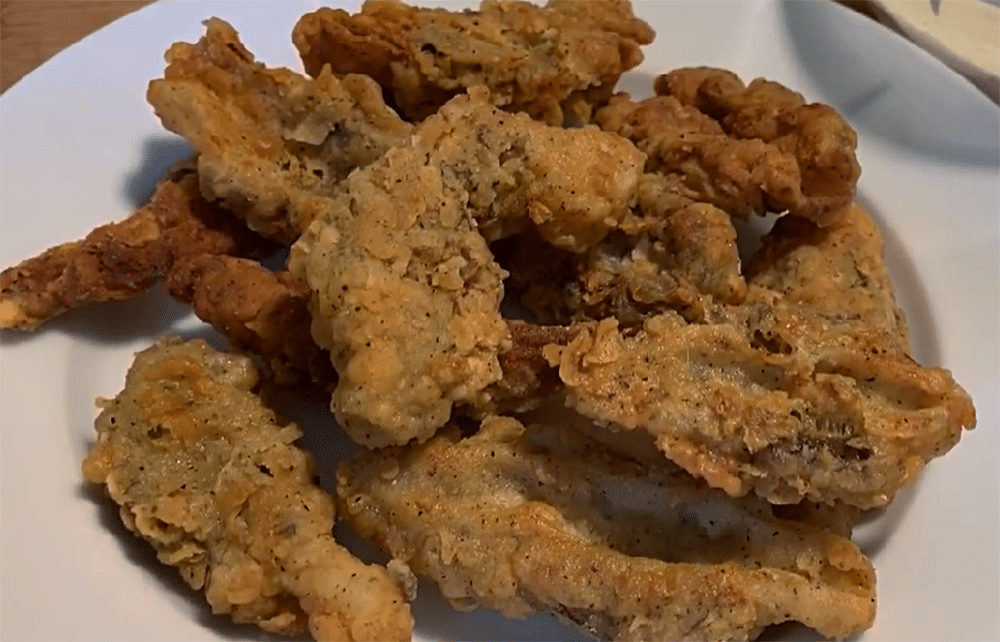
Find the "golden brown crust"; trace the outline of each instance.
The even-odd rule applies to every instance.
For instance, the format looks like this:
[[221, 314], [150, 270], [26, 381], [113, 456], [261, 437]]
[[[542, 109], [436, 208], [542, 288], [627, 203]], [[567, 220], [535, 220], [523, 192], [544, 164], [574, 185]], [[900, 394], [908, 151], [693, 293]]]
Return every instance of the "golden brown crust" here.
[[[894, 288], [885, 264], [881, 232], [872, 217], [855, 204], [838, 223], [825, 229], [798, 217], [781, 217], [762, 239], [762, 246], [748, 262], [745, 270], [749, 284], [758, 292], [767, 291], [778, 293], [784, 302], [806, 311], [815, 324], [804, 334], [832, 345], [845, 342], [854, 345], [859, 352], [875, 352], [900, 357], [910, 357], [909, 333], [903, 312], [896, 303]], [[797, 342], [803, 339], [787, 332], [777, 331], [767, 339], [784, 344]]]
[[734, 500], [705, 487], [683, 473], [642, 465], [615, 455], [574, 431], [538, 425], [525, 428], [511, 418], [486, 418], [479, 433], [462, 440], [451, 430], [425, 444], [363, 453], [339, 468], [337, 492], [342, 515], [362, 534], [437, 584], [447, 600], [463, 610], [480, 604], [516, 618], [547, 610], [597, 638], [617, 640], [744, 640], [754, 638], [766, 625], [791, 620], [805, 623], [829, 637], [847, 637], [870, 627], [875, 613], [874, 572], [870, 563], [849, 540], [805, 524], [775, 519], [768, 504], [749, 498]]
[[166, 128], [184, 137], [200, 154], [198, 166], [202, 194], [244, 218], [251, 229], [289, 245], [321, 211], [324, 204], [311, 198], [318, 194], [330, 194], [351, 171], [382, 156], [388, 148], [408, 138], [411, 129], [383, 102], [379, 86], [368, 77], [354, 75], [339, 79], [328, 73], [312, 80], [284, 68], [270, 69], [255, 61], [230, 24], [214, 18], [207, 21], [205, 36], [196, 43], [175, 43], [166, 54], [168, 64], [163, 78], [150, 82], [146, 97]]
[[626, 96], [616, 96], [609, 105], [598, 112], [596, 121], [602, 128], [630, 139], [648, 155], [646, 170], [672, 178], [679, 196], [698, 202], [710, 203], [737, 217], [765, 213], [773, 203], [780, 212], [801, 199], [801, 180], [799, 166], [794, 156], [763, 140], [737, 138], [726, 134], [719, 125], [693, 107], [684, 105], [671, 96], [659, 96], [635, 103]]
[[321, 8], [314, 12], [305, 14], [297, 21], [292, 33], [293, 42], [298, 50], [306, 72], [313, 77], [318, 77], [326, 65], [330, 65], [335, 74], [363, 74], [371, 77], [383, 88], [391, 87], [393, 78], [391, 63], [405, 59], [411, 25], [405, 20], [406, 11], [394, 11], [395, 6], [367, 3], [359, 13], [353, 15], [341, 9]]
[[311, 315], [308, 308], [310, 293], [307, 285], [287, 271], [271, 272], [256, 262], [221, 255], [200, 255], [179, 260], [173, 267], [166, 282], [172, 296], [190, 305], [199, 318], [215, 327], [229, 342], [235, 350], [259, 355], [268, 367], [271, 379], [278, 384], [317, 383], [325, 388], [336, 384], [337, 378], [328, 354], [313, 341], [310, 333]]
[[340, 377], [331, 405], [345, 430], [360, 443], [375, 447], [427, 439], [447, 421], [455, 404], [488, 404], [485, 389], [502, 377], [498, 356], [510, 348], [510, 338], [499, 312], [504, 274], [486, 243], [531, 224], [550, 244], [581, 252], [599, 241], [632, 211], [643, 155], [625, 140], [592, 127], [571, 130], [547, 126], [522, 114], [507, 114], [490, 104], [484, 91], [477, 90], [455, 98], [416, 128], [412, 137], [374, 163], [351, 174], [340, 197], [327, 199], [325, 212], [294, 245], [288, 267], [312, 289], [313, 338], [329, 352]]
[[202, 342], [167, 339], [139, 353], [127, 377], [124, 390], [114, 399], [105, 401], [96, 423], [98, 438], [82, 466], [88, 481], [104, 485], [127, 527], [155, 548], [160, 562], [177, 567], [184, 581], [196, 590], [202, 590], [215, 613], [229, 613], [235, 622], [255, 624], [270, 632], [296, 635], [308, 631], [318, 640], [410, 640], [412, 620], [408, 603], [412, 582], [405, 567], [396, 564], [392, 570], [362, 563], [333, 539], [334, 505], [331, 497], [314, 483], [315, 469], [311, 456], [293, 444], [301, 434], [299, 427], [280, 420], [252, 391], [258, 376], [249, 358], [215, 352]]
[[123, 220], [98, 227], [81, 240], [57, 246], [0, 273], [0, 328], [30, 329], [71, 309], [93, 302], [132, 298], [147, 290], [160, 280], [178, 258], [196, 254], [220, 254], [261, 258], [275, 251], [278, 246], [252, 232], [236, 217], [203, 199], [198, 191], [198, 180], [189, 162], [174, 169], [157, 188], [150, 202]]
[[[179, 300], [190, 305], [197, 316], [217, 329], [237, 351], [255, 354], [268, 366], [272, 380], [281, 385], [314, 384], [326, 390], [337, 383], [337, 375], [330, 361], [329, 354], [315, 343], [310, 335], [311, 315], [309, 307], [310, 293], [306, 284], [287, 271], [271, 272], [255, 262], [227, 256], [202, 255], [182, 259], [175, 264], [166, 281], [170, 293]], [[573, 334], [573, 329], [560, 326], [539, 326], [509, 319], [507, 325], [511, 334], [512, 348], [497, 357], [504, 376], [487, 388], [483, 405], [468, 410], [478, 413], [523, 409], [561, 384], [556, 370], [549, 365], [541, 351], [546, 344], [566, 344]]]
[[756, 139], [772, 145], [795, 159], [801, 183], [799, 193], [767, 193], [769, 206], [777, 211], [788, 210], [791, 214], [809, 219], [821, 226], [830, 225], [845, 214], [852, 204], [860, 171], [856, 156], [857, 135], [847, 122], [830, 106], [816, 103], [806, 103], [801, 95], [776, 82], [756, 78], [746, 86], [733, 72], [707, 67], [680, 68], [660, 76], [655, 83], [655, 91], [660, 96], [671, 96], [687, 106], [695, 107], [720, 122], [726, 133], [740, 139]]
[[459, 12], [411, 7], [395, 0], [368, 0], [354, 16], [338, 10], [322, 9], [302, 17], [292, 33], [308, 74], [318, 76], [326, 65], [335, 73], [365, 73], [381, 84], [407, 118], [416, 122], [429, 116], [452, 97], [474, 86], [487, 86], [495, 105], [511, 111], [522, 111], [551, 124], [561, 125], [566, 119], [588, 122], [591, 109], [607, 101], [621, 73], [638, 65], [642, 60], [641, 46], [652, 41], [654, 34], [650, 27], [633, 15], [629, 2], [621, 0], [589, 0], [585, 2], [554, 0], [544, 7], [518, 1], [485, 1], [477, 12]]
[[[854, 206], [845, 219], [814, 235], [794, 233], [803, 223], [784, 224], [764, 245], [746, 300], [741, 306], [710, 305], [700, 323], [689, 323], [673, 313], [647, 318], [641, 329], [622, 333], [612, 318], [582, 328], [568, 347], [546, 349], [568, 389], [570, 403], [581, 413], [624, 430], [648, 430], [669, 459], [734, 496], [754, 492], [775, 503], [842, 501], [860, 507], [883, 506], [932, 459], [954, 447], [963, 431], [975, 426], [975, 412], [969, 396], [945, 370], [918, 366], [908, 355], [905, 328], [882, 263], [882, 242], [877, 230], [864, 210]], [[783, 292], [766, 289], [763, 285], [782, 286]], [[784, 241], [795, 246], [779, 253]]]
[[[568, 131], [494, 109], [482, 88], [454, 99], [412, 133], [370, 93], [375, 83], [358, 75], [338, 80], [328, 73], [311, 82], [285, 70], [269, 70], [254, 62], [229, 25], [213, 19], [197, 45], [178, 43], [171, 48], [166, 79], [150, 83], [149, 98], [166, 125], [185, 135], [201, 153], [199, 168], [202, 189], [248, 217], [250, 225], [284, 240], [299, 236], [305, 224], [314, 223], [294, 247], [289, 268], [311, 286], [312, 338], [329, 351], [340, 378], [331, 403], [343, 427], [363, 444], [381, 445], [428, 437], [447, 420], [453, 403], [481, 403], [484, 388], [501, 378], [496, 355], [510, 347], [507, 331], [498, 314], [502, 276], [485, 243], [531, 223], [553, 244], [579, 251], [598, 241], [630, 211], [643, 155], [624, 140], [593, 128]], [[343, 162], [340, 133], [331, 139], [332, 149], [299, 146], [305, 121], [310, 135], [343, 130], [346, 140], [377, 141], [362, 149], [378, 158], [340, 182], [334, 164]], [[402, 144], [395, 130], [370, 132], [373, 122], [389, 121], [407, 131]], [[317, 178], [302, 170], [311, 162], [327, 168]], [[350, 92], [360, 88], [376, 111]]]
[[699, 319], [712, 301], [739, 305], [746, 296], [747, 286], [741, 272], [736, 233], [729, 215], [713, 205], [693, 201], [677, 194], [672, 182], [656, 175], [645, 174], [638, 183], [639, 209], [601, 242], [579, 255], [552, 249], [529, 231], [515, 240], [511, 258], [504, 265], [511, 274], [507, 287], [519, 296], [522, 304], [544, 322], [566, 324], [583, 320], [614, 317], [627, 327], [639, 324], [647, 315], [674, 309], [690, 320]]

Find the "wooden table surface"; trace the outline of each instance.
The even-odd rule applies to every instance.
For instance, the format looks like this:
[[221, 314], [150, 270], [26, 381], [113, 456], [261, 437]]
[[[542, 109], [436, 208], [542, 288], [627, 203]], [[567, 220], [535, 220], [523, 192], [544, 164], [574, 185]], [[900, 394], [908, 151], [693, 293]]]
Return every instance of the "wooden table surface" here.
[[23, 76], [66, 47], [117, 18], [149, 4], [152, 0], [110, 1], [78, 0], [2, 0], [0, 4], [0, 92], [4, 91]]

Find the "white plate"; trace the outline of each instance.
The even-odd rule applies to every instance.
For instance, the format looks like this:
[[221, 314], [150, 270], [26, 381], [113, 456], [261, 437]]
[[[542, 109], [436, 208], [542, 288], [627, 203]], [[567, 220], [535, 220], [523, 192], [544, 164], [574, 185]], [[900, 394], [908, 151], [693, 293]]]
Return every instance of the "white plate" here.
[[[659, 32], [639, 73], [629, 74], [622, 86], [647, 95], [652, 74], [680, 65], [706, 64], [730, 67], [745, 77], [765, 75], [842, 109], [860, 133], [861, 196], [884, 224], [889, 265], [912, 327], [916, 353], [924, 363], [947, 366], [975, 398], [981, 424], [950, 455], [931, 465], [916, 489], [858, 535], [877, 565], [880, 603], [877, 621], [865, 640], [998, 639], [1000, 483], [998, 429], [1000, 425], [1000, 188], [1000, 111], [963, 79], [901, 37], [832, 3], [742, 3], [638, 2], [636, 9]], [[173, 570], [156, 568], [146, 547], [125, 537], [113, 510], [82, 486], [80, 464], [93, 433], [94, 397], [118, 392], [133, 352], [173, 329], [198, 333], [198, 324], [159, 290], [134, 302], [103, 305], [72, 313], [36, 335], [2, 335], [2, 633], [2, 639], [97, 640], [188, 640], [262, 637], [253, 627], [237, 627], [210, 615], [201, 598], [181, 588]], [[10, 265], [53, 244], [79, 237], [98, 224], [124, 216], [147, 195], [166, 164], [186, 153], [186, 147], [162, 130], [143, 98], [147, 81], [162, 73], [162, 52], [172, 41], [198, 39], [203, 18], [213, 14], [230, 20], [262, 61], [300, 68], [288, 35], [297, 16], [313, 8], [313, 2], [158, 3], [113, 24], [77, 44], [19, 82], [0, 99], [2, 126], [0, 264]], [[416, 608], [416, 636], [425, 639], [567, 639], [581, 637], [544, 617], [510, 623], [492, 613], [454, 614], [425, 586]], [[329, 460], [337, 444], [324, 444], [321, 460]]]

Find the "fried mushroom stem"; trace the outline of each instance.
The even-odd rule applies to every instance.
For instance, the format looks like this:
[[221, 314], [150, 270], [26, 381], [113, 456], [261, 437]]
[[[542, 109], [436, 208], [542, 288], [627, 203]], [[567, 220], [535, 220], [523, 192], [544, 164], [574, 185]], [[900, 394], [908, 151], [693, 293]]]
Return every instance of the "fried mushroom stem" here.
[[782, 212], [800, 200], [802, 187], [799, 167], [794, 156], [765, 141], [758, 139], [741, 139], [728, 135], [717, 122], [670, 96], [659, 96], [636, 103], [624, 95], [618, 95], [597, 113], [596, 121], [602, 128], [630, 139], [648, 156], [645, 170], [673, 178], [670, 190], [683, 200], [711, 204], [734, 216], [744, 218], [752, 214], [764, 214], [770, 209]]
[[277, 250], [278, 246], [247, 229], [244, 223], [201, 197], [193, 160], [174, 167], [157, 187], [150, 201], [123, 220], [98, 227], [81, 240], [57, 246], [0, 272], [0, 328], [30, 330], [55, 317], [89, 303], [133, 298], [147, 291], [165, 275], [175, 261], [188, 255], [218, 254], [260, 259]]
[[165, 128], [184, 137], [200, 154], [198, 164], [201, 191], [208, 200], [219, 202], [246, 221], [248, 226], [261, 234], [289, 245], [322, 210], [323, 202], [310, 199], [310, 195], [329, 194], [354, 168], [368, 164], [408, 137], [412, 128], [383, 103], [380, 87], [368, 77], [355, 75], [339, 78], [327, 72], [312, 80], [285, 68], [266, 68], [243, 46], [231, 25], [214, 17], [206, 22], [206, 35], [196, 43], [174, 43], [166, 53], [167, 65], [163, 78], [150, 81], [146, 96]]

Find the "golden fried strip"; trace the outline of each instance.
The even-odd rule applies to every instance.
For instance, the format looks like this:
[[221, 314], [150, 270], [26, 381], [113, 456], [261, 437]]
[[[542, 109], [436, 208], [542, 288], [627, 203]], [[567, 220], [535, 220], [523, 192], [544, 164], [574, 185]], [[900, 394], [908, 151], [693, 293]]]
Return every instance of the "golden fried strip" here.
[[[310, 333], [311, 315], [308, 306], [310, 295], [307, 285], [287, 271], [271, 272], [256, 262], [227, 256], [203, 255], [184, 258], [175, 264], [166, 281], [171, 296], [191, 305], [197, 316], [217, 329], [236, 350], [259, 355], [268, 366], [273, 379], [280, 384], [317, 384], [323, 387], [335, 386], [337, 377], [327, 353], [313, 341]], [[500, 380], [486, 389], [487, 396], [483, 406], [469, 409], [477, 413], [517, 410], [528, 408], [541, 396], [561, 385], [556, 370], [549, 365], [541, 351], [546, 344], [566, 344], [573, 335], [572, 328], [557, 326], [538, 326], [508, 319], [507, 325], [511, 335], [512, 348], [498, 357], [503, 376]]]
[[93, 302], [132, 298], [147, 290], [163, 277], [175, 261], [187, 255], [207, 253], [262, 258], [275, 251], [277, 245], [258, 236], [232, 215], [201, 198], [192, 163], [188, 162], [174, 168], [157, 188], [150, 202], [121, 221], [98, 227], [81, 240], [57, 246], [0, 273], [0, 328], [30, 329], [71, 309]]
[[411, 7], [395, 0], [367, 0], [358, 14], [326, 8], [304, 15], [294, 27], [293, 38], [308, 73], [316, 78], [327, 65], [336, 73], [361, 73], [369, 75], [385, 88], [404, 116], [413, 121], [423, 120], [454, 96], [474, 86], [487, 86], [494, 104], [509, 111], [525, 112], [552, 125], [562, 125], [565, 119], [588, 123], [591, 109], [607, 101], [620, 75], [643, 61], [640, 45], [649, 44], [655, 35], [649, 25], [634, 16], [628, 0], [551, 0], [544, 8], [522, 1], [485, 1], [477, 12], [459, 12]]
[[186, 583], [204, 593], [214, 612], [230, 614], [235, 622], [256, 624], [266, 631], [294, 635], [309, 631], [318, 640], [410, 640], [412, 620], [408, 603], [415, 583], [407, 568], [397, 563], [390, 570], [361, 562], [332, 538], [335, 508], [331, 497], [316, 485], [314, 465], [308, 454], [293, 445], [302, 432], [297, 425], [283, 422], [252, 393], [259, 375], [248, 358], [212, 351], [204, 342], [167, 339], [138, 354], [119, 396], [105, 402], [96, 423], [98, 438], [82, 466], [87, 480], [103, 485], [120, 510], [125, 525], [155, 548], [162, 563], [177, 567]]
[[903, 312], [896, 303], [893, 285], [884, 263], [882, 237], [877, 225], [865, 211], [856, 205], [847, 212], [841, 223], [830, 229], [822, 228], [802, 218], [784, 217], [777, 220], [772, 230], [762, 238], [762, 246], [746, 265], [747, 278], [755, 293], [754, 300], [739, 313], [757, 315], [760, 326], [766, 322], [757, 311], [762, 307], [754, 302], [769, 292], [777, 292], [786, 304], [808, 311], [813, 326], [798, 336], [772, 322], [764, 338], [778, 351], [787, 350], [787, 344], [811, 340], [810, 351], [819, 348], [819, 341], [831, 348], [846, 344], [859, 352], [889, 353], [901, 358], [910, 356], [909, 333]]
[[342, 515], [361, 533], [420, 574], [434, 580], [454, 607], [465, 610], [480, 604], [516, 618], [548, 610], [602, 640], [744, 640], [758, 636], [765, 626], [790, 620], [801, 622], [830, 637], [843, 638], [870, 627], [875, 611], [874, 572], [868, 559], [847, 539], [804, 524], [776, 519], [766, 503], [748, 498], [734, 500], [701, 485], [683, 473], [648, 467], [616, 456], [575, 432], [535, 425], [525, 429], [513, 418], [486, 418], [479, 433], [463, 440], [451, 430], [422, 445], [362, 453], [339, 468], [337, 492]]
[[740, 139], [759, 139], [794, 157], [801, 177], [801, 194], [771, 195], [773, 210], [785, 210], [826, 227], [844, 215], [852, 204], [860, 171], [856, 155], [857, 135], [847, 122], [830, 106], [817, 103], [806, 103], [801, 95], [776, 82], [756, 78], [746, 86], [733, 72], [707, 67], [676, 69], [661, 76], [655, 81], [655, 92], [661, 96], [672, 96], [685, 105], [695, 107], [718, 121], [727, 133]]
[[150, 83], [146, 97], [166, 128], [184, 137], [200, 154], [198, 166], [203, 194], [244, 218], [252, 229], [289, 245], [320, 212], [325, 203], [310, 196], [332, 193], [349, 172], [382, 156], [387, 149], [407, 139], [412, 128], [383, 103], [380, 87], [368, 77], [352, 75], [339, 79], [328, 73], [311, 80], [286, 69], [269, 69], [257, 62], [241, 43], [235, 30], [226, 22], [213, 18], [206, 22], [206, 35], [196, 44], [176, 43], [168, 50], [165, 76]]
[[317, 383], [325, 387], [332, 387], [338, 380], [328, 354], [313, 341], [310, 333], [311, 315], [308, 308], [310, 293], [305, 283], [286, 271], [271, 272], [256, 262], [228, 256], [201, 255], [178, 260], [168, 275], [166, 282], [169, 291], [174, 298], [190, 305], [199, 318], [215, 327], [229, 342], [235, 350], [260, 355], [268, 367], [271, 378], [279, 384]]
[[[692, 324], [671, 313], [647, 319], [641, 330], [622, 334], [612, 318], [582, 329], [568, 347], [545, 348], [568, 389], [569, 403], [584, 415], [624, 430], [641, 429], [650, 432], [665, 455], [691, 473], [734, 496], [753, 491], [775, 503], [794, 503], [804, 499], [822, 502], [842, 501], [860, 507], [883, 506], [933, 458], [942, 455], [958, 442], [963, 429], [975, 427], [975, 412], [969, 397], [944, 369], [918, 366], [907, 354], [902, 318], [883, 268], [881, 237], [865, 212], [855, 206], [844, 219], [812, 237], [812, 241], [780, 254], [778, 236], [768, 242], [757, 275], [762, 283], [786, 283], [786, 295], [753, 285], [743, 306], [711, 306], [703, 323]], [[820, 305], [812, 297], [830, 297]]]

